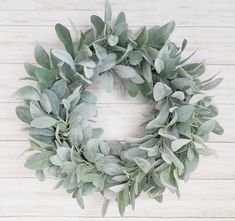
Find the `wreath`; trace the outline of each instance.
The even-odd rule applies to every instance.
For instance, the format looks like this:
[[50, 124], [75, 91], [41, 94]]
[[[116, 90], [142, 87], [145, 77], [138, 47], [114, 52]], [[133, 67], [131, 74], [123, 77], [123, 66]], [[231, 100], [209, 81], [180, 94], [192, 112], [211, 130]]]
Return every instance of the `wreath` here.
[[[120, 214], [123, 215], [127, 205], [131, 204], [134, 210], [136, 198], [143, 192], [147, 192], [150, 197], [162, 203], [164, 190], [168, 189], [179, 196], [178, 180], [187, 181], [198, 164], [200, 154], [209, 155], [215, 152], [205, 145], [210, 133], [223, 134], [223, 129], [214, 118], [218, 113], [217, 107], [212, 104], [212, 98], [203, 92], [215, 88], [223, 79], [213, 77], [207, 80], [200, 80], [200, 76], [204, 74], [205, 68], [204, 62], [198, 63], [187, 63], [192, 54], [186, 58], [180, 58], [187, 42], [184, 39], [180, 48], [168, 39], [176, 24], [172, 21], [162, 26], [155, 26], [151, 28], [142, 27], [137, 33], [133, 33], [128, 27], [124, 12], [120, 13], [114, 23], [111, 22], [112, 14], [108, 0], [105, 5], [105, 15], [104, 20], [96, 15], [91, 16], [92, 28], [83, 33], [78, 33], [75, 26], [71, 22], [76, 34], [76, 40], [72, 40], [69, 30], [61, 24], [56, 24], [55, 29], [57, 36], [66, 49], [51, 49], [49, 55], [41, 45], [35, 47], [35, 59], [40, 66], [25, 63], [25, 68], [28, 75], [25, 79], [37, 82], [37, 87], [29, 86], [24, 86], [17, 91], [17, 95], [24, 99], [25, 105], [16, 107], [16, 113], [20, 120], [28, 124], [30, 148], [26, 151], [37, 151], [26, 159], [25, 167], [36, 171], [36, 175], [41, 182], [45, 179], [45, 170], [59, 181], [55, 188], [63, 186], [77, 201], [81, 208], [84, 208], [83, 196], [99, 191], [104, 197], [102, 212], [104, 216], [110, 200], [116, 200]], [[142, 126], [143, 134], [141, 138], [128, 139], [124, 142], [119, 141], [101, 140], [103, 129], [92, 127], [93, 119], [97, 112], [96, 107], [97, 97], [89, 89], [97, 77], [101, 78], [104, 87], [109, 93], [112, 89], [114, 80], [119, 80], [131, 97], [140, 93], [153, 105], [147, 121]]]

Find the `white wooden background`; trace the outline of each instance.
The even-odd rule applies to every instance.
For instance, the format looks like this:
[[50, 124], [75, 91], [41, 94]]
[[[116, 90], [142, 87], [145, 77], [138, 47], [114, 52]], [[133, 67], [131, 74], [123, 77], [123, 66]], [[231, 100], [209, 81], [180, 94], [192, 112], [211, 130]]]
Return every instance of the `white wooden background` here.
[[[129, 207], [126, 212], [125, 220], [144, 220], [191, 221], [195, 220], [208, 221], [231, 221], [235, 219], [235, 0], [229, 0], [112, 0], [113, 9], [115, 14], [122, 10], [126, 12], [129, 24], [134, 28], [143, 25], [163, 24], [174, 19], [177, 25], [172, 40], [179, 43], [186, 37], [189, 42], [187, 54], [197, 48], [197, 53], [194, 58], [197, 62], [206, 58], [208, 76], [220, 70], [224, 81], [212, 94], [216, 94], [215, 101], [220, 110], [219, 120], [225, 129], [225, 134], [221, 136], [212, 136], [210, 146], [216, 150], [218, 157], [202, 159], [199, 167], [189, 182], [181, 185], [181, 201], [170, 194], [166, 195], [164, 204], [159, 204], [143, 195], [137, 202], [136, 209], [133, 213]], [[41, 43], [48, 49], [52, 47], [61, 47], [54, 32], [54, 24], [60, 22], [69, 26], [68, 17], [83, 29], [89, 25], [89, 16], [94, 14], [103, 15], [104, 0], [0, 0], [0, 131], [0, 221], [63, 221], [88, 221], [100, 219], [101, 198], [97, 195], [86, 198], [86, 210], [80, 210], [75, 201], [63, 190], [53, 190], [56, 181], [50, 178], [44, 183], [39, 183], [34, 177], [34, 173], [22, 167], [25, 157], [16, 160], [20, 153], [28, 147], [26, 133], [20, 130], [24, 125], [15, 117], [14, 109], [21, 102], [13, 96], [14, 91], [25, 83], [17, 79], [25, 75], [22, 64], [26, 61], [33, 62], [33, 48], [36, 43]], [[122, 139], [138, 135], [138, 126], [143, 120], [141, 114], [148, 110], [148, 106], [142, 102], [141, 98], [135, 99], [121, 96], [117, 86], [112, 94], [107, 94], [98, 83], [93, 89], [99, 96], [97, 124], [105, 129], [104, 138]], [[120, 221], [116, 205], [111, 203], [105, 220]]]

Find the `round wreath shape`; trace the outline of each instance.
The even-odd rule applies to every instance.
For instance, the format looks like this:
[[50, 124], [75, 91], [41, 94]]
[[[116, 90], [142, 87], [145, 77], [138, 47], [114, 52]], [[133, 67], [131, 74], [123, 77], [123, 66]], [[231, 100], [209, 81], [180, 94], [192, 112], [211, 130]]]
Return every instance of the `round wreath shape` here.
[[[81, 208], [84, 208], [83, 196], [99, 191], [104, 197], [102, 213], [105, 214], [110, 200], [117, 200], [119, 213], [123, 215], [127, 205], [135, 206], [135, 199], [144, 191], [152, 198], [161, 202], [166, 188], [179, 196], [178, 180], [187, 180], [198, 165], [200, 153], [207, 155], [215, 153], [205, 145], [210, 133], [222, 134], [223, 130], [217, 121], [213, 119], [218, 113], [217, 107], [212, 104], [211, 97], [203, 93], [215, 87], [221, 82], [222, 78], [203, 80], [198, 79], [205, 71], [204, 63], [188, 63], [189, 57], [182, 59], [181, 55], [188, 41], [184, 40], [180, 48], [168, 40], [176, 24], [172, 21], [162, 26], [155, 26], [149, 29], [144, 27], [134, 34], [128, 27], [124, 12], [120, 13], [115, 22], [111, 22], [112, 15], [110, 3], [106, 2], [104, 20], [95, 15], [91, 16], [92, 28], [79, 35], [74, 27], [77, 39], [73, 41], [67, 28], [60, 24], [56, 24], [55, 29], [58, 37], [66, 49], [52, 49], [49, 54], [39, 45], [35, 47], [35, 59], [39, 66], [26, 63], [25, 68], [29, 76], [23, 79], [35, 81], [37, 86], [25, 86], [17, 91], [17, 95], [25, 99], [25, 104], [16, 108], [16, 114], [24, 122], [28, 124], [30, 147], [27, 151], [37, 151], [26, 160], [25, 167], [36, 171], [36, 175], [40, 181], [45, 180], [45, 170], [59, 181], [56, 187], [63, 186], [77, 201]], [[105, 140], [100, 139], [103, 129], [91, 127], [96, 111], [96, 96], [88, 89], [97, 77], [101, 78], [104, 87], [108, 92], [112, 90], [114, 79], [119, 81], [133, 98], [140, 92], [152, 105], [152, 109], [149, 114], [149, 118], [142, 126], [143, 134], [141, 138], [128, 139], [124, 142]]]

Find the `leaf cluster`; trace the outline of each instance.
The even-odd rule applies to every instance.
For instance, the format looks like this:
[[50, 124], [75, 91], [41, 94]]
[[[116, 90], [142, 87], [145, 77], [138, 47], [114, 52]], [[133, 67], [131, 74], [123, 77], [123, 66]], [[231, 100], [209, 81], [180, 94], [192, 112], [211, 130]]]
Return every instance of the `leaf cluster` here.
[[[27, 129], [29, 133], [30, 147], [27, 151], [35, 151], [25, 162], [25, 167], [34, 170], [40, 181], [44, 180], [46, 172], [56, 177], [59, 181], [56, 187], [63, 186], [77, 201], [81, 208], [84, 208], [83, 196], [99, 191], [104, 196], [103, 215], [106, 211], [110, 200], [117, 200], [120, 215], [124, 215], [125, 207], [130, 204], [135, 208], [135, 199], [143, 192], [147, 192], [150, 197], [162, 203], [163, 195], [165, 188], [179, 195], [178, 180], [188, 180], [191, 174], [197, 167], [200, 154], [210, 155], [214, 152], [205, 145], [210, 133], [223, 134], [223, 129], [214, 118], [218, 113], [217, 107], [212, 102], [212, 98], [206, 95], [206, 91], [215, 88], [223, 79], [213, 77], [207, 80], [200, 80], [200, 76], [205, 73], [204, 63], [189, 63], [187, 58], [182, 59], [182, 53], [188, 41], [184, 40], [180, 48], [168, 39], [176, 24], [172, 21], [162, 26], [155, 26], [149, 29], [142, 27], [137, 33], [133, 33], [128, 27], [125, 15], [122, 11], [113, 23], [110, 3], [106, 2], [104, 20], [96, 15], [91, 16], [92, 28], [82, 33], [73, 41], [69, 30], [61, 24], [55, 25], [56, 34], [66, 49], [53, 49], [48, 53], [41, 45], [35, 46], [35, 56], [38, 66], [26, 62], [25, 69], [29, 76], [24, 79], [36, 82], [37, 86], [26, 86], [17, 90], [17, 95], [24, 99], [25, 105], [16, 108], [16, 113], [19, 118], [28, 125]], [[104, 87], [108, 92], [112, 91], [114, 81], [118, 80], [131, 96], [136, 96], [139, 92], [153, 103], [150, 120], [142, 125], [145, 134], [140, 138], [129, 139], [125, 142], [113, 141], [107, 141], [100, 139], [103, 129], [90, 127], [92, 120], [96, 115], [96, 105], [97, 97], [88, 89], [99, 76]]]

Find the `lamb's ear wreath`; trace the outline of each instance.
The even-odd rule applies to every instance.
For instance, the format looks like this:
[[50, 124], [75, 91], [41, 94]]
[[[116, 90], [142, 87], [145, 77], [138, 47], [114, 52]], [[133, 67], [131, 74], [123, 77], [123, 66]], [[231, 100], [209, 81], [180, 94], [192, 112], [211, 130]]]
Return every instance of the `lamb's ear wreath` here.
[[[155, 26], [149, 29], [143, 27], [135, 34], [129, 29], [123, 11], [113, 23], [110, 3], [106, 2], [104, 20], [96, 15], [91, 16], [92, 28], [84, 32], [77, 33], [74, 42], [68, 29], [60, 24], [56, 24], [55, 28], [57, 36], [63, 44], [65, 49], [52, 49], [49, 54], [39, 44], [35, 49], [35, 58], [39, 66], [26, 63], [25, 68], [29, 76], [23, 79], [31, 80], [37, 82], [37, 87], [26, 86], [18, 90], [17, 94], [25, 100], [25, 104], [16, 108], [16, 114], [24, 122], [28, 124], [30, 147], [27, 151], [36, 151], [26, 160], [25, 167], [36, 171], [36, 175], [40, 181], [45, 179], [44, 171], [59, 179], [56, 187], [63, 186], [77, 201], [81, 208], [84, 208], [83, 196], [99, 191], [105, 199], [101, 213], [105, 214], [110, 200], [117, 200], [119, 213], [123, 215], [127, 205], [135, 206], [135, 199], [144, 191], [152, 198], [161, 202], [165, 188], [179, 195], [178, 181], [183, 180], [187, 181], [198, 164], [200, 154], [213, 154], [212, 150], [207, 147], [205, 143], [210, 133], [223, 134], [223, 130], [217, 121], [213, 119], [218, 113], [217, 107], [211, 103], [211, 96], [205, 95], [205, 91], [215, 88], [223, 80], [214, 76], [207, 80], [199, 80], [205, 71], [204, 63], [188, 63], [189, 57], [182, 59], [181, 55], [186, 45], [185, 39], [180, 48], [168, 40], [175, 27], [174, 20], [162, 26]], [[107, 141], [100, 139], [103, 129], [91, 127], [92, 118], [96, 115], [96, 96], [88, 89], [97, 77], [101, 78], [104, 87], [109, 93], [112, 89], [114, 80], [119, 80], [131, 97], [140, 93], [152, 103], [151, 118], [143, 124], [143, 137], [139, 138], [129, 139], [124, 142], [114, 141]]]

